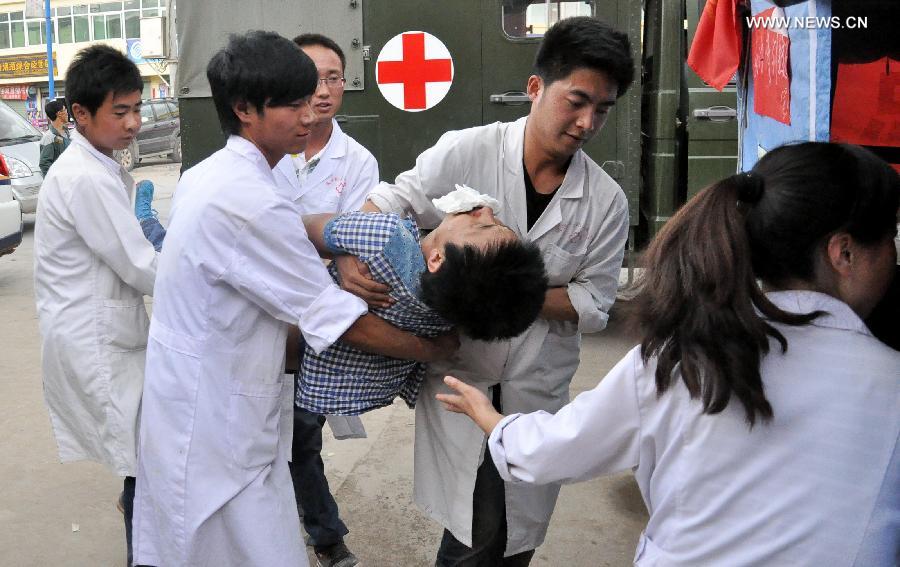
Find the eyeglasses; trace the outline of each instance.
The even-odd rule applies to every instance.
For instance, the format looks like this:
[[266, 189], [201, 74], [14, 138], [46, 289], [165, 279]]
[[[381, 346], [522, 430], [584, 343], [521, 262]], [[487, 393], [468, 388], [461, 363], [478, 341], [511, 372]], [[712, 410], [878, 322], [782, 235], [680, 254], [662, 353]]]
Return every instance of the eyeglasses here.
[[318, 79], [318, 83], [322, 85], [326, 86], [330, 89], [336, 89], [341, 88], [345, 85], [346, 79], [343, 77], [327, 77]]

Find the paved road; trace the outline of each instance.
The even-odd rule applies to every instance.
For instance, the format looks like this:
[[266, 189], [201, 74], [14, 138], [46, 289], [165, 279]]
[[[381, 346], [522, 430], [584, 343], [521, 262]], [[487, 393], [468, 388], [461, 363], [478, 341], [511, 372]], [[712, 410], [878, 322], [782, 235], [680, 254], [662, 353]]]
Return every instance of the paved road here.
[[[25, 241], [14, 254], [0, 258], [0, 447], [0, 566], [118, 566], [124, 564], [124, 533], [121, 517], [114, 506], [122, 481], [94, 463], [59, 464], [42, 395], [40, 369], [40, 343], [32, 289], [33, 216], [27, 216]], [[326, 438], [323, 453], [329, 478], [350, 533], [346, 541], [368, 567], [431, 566], [442, 529], [421, 514], [412, 503], [412, 475], [413, 413], [399, 403], [363, 416], [369, 435], [367, 439], [342, 441]], [[627, 473], [564, 488], [544, 546], [537, 551], [533, 566], [621, 566], [630, 564], [638, 534], [646, 520], [645, 509], [631, 475]], [[603, 334], [585, 337], [581, 366], [572, 384], [573, 395], [591, 387], [631, 347], [614, 313], [612, 326]], [[134, 179], [151, 179], [157, 187], [155, 204], [165, 225], [180, 165], [157, 160], [133, 170]]]

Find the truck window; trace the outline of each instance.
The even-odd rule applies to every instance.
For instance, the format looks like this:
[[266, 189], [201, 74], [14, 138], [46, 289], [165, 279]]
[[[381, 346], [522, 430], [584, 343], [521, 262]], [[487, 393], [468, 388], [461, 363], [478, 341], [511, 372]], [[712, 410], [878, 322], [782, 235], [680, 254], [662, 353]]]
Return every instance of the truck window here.
[[594, 12], [594, 4], [593, 0], [569, 1], [531, 0], [504, 0], [502, 4], [502, 27], [506, 36], [513, 39], [541, 38], [549, 27], [561, 19], [578, 16], [592, 16]]

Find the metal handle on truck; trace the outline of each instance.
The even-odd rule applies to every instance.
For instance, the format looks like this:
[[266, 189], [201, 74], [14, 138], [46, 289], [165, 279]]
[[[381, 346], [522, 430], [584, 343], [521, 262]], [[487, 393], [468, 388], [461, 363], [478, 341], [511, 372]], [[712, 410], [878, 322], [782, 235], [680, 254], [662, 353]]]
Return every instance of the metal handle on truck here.
[[695, 109], [693, 113], [694, 118], [698, 119], [714, 121], [727, 121], [736, 119], [737, 115], [736, 109], [726, 106], [713, 106], [707, 108]]
[[493, 94], [489, 96], [489, 101], [492, 103], [510, 105], [522, 105], [530, 102], [530, 98], [526, 93], [519, 91], [510, 91], [500, 94]]

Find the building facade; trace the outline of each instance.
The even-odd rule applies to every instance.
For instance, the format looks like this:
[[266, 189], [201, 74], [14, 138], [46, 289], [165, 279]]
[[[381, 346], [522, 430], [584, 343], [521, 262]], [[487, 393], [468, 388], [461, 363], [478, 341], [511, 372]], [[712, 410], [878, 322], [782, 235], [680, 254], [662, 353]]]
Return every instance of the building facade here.
[[[119, 49], [137, 63], [144, 81], [143, 98], [172, 97], [166, 66], [153, 61], [147, 62], [141, 57], [140, 20], [147, 17], [168, 16], [167, 0], [129, 0], [106, 2], [90, 2], [83, 0], [51, 0], [55, 94], [57, 98], [65, 96], [65, 73], [75, 54], [86, 46], [96, 43], [104, 43]], [[0, 0], [0, 99], [40, 128], [47, 123], [42, 108], [49, 99], [48, 65], [45, 18], [26, 18], [25, 1]]]

